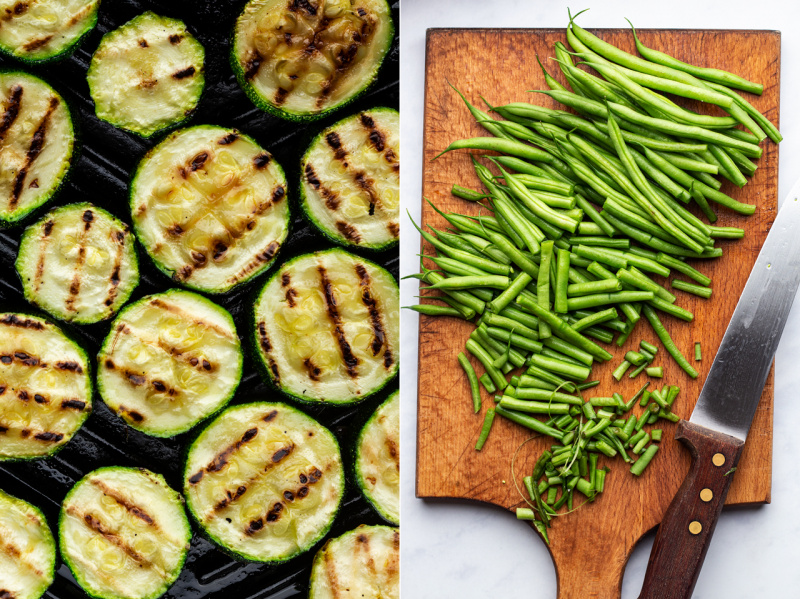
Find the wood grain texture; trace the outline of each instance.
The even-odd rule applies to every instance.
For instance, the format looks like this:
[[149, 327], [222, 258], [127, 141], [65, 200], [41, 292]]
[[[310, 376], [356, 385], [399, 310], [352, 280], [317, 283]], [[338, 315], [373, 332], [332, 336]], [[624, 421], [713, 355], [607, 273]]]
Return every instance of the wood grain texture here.
[[[548, 441], [530, 438], [529, 431], [498, 417], [483, 452], [474, 451], [484, 412], [494, 401], [483, 391], [484, 406], [480, 415], [473, 415], [467, 380], [456, 361], [473, 325], [454, 319], [421, 316], [419, 343], [418, 445], [416, 491], [419, 497], [470, 498], [512, 509], [526, 505], [518, 489]], [[550, 58], [555, 41], [566, 42], [564, 30], [531, 30], [441, 29], [428, 31], [426, 65], [423, 194], [443, 210], [477, 214], [476, 206], [450, 195], [453, 183], [479, 189], [467, 151], [458, 151], [430, 160], [455, 139], [486, 135], [448, 84], [449, 80], [475, 104], [482, 106], [480, 95], [493, 105], [522, 101], [562, 108], [546, 96], [525, 91], [547, 88], [534, 56], [538, 53], [554, 76], [565, 82]], [[636, 348], [641, 338], [661, 347], [654, 365], [664, 366], [663, 384], [678, 384], [682, 390], [673, 409], [683, 419], [690, 415], [742, 289], [777, 211], [778, 147], [767, 140], [756, 173], [742, 190], [725, 181], [721, 191], [759, 207], [754, 216], [743, 217], [717, 206], [718, 225], [745, 227], [746, 238], [736, 241], [717, 241], [726, 253], [721, 259], [692, 263], [713, 279], [714, 296], [708, 301], [677, 291], [678, 304], [694, 312], [695, 321], [690, 324], [659, 313], [675, 342], [701, 374], [694, 382], [671, 360], [643, 318], [623, 348], [608, 347], [615, 357], [611, 362], [595, 366], [592, 377], [601, 379], [593, 395], [608, 395], [617, 390], [628, 398], [646, 381], [645, 375], [615, 383], [610, 374], [627, 350]], [[619, 597], [623, 568], [636, 541], [659, 522], [689, 469], [690, 453], [673, 439], [675, 426], [665, 422], [662, 449], [641, 478], [633, 477], [622, 460], [600, 460], [611, 467], [604, 494], [595, 502], [556, 522], [550, 532], [550, 551], [556, 564], [560, 598]], [[779, 107], [780, 33], [767, 31], [720, 31], [646, 30], [639, 32], [642, 43], [699, 65], [726, 69], [764, 84], [764, 95], [746, 98], [777, 125]], [[769, 503], [771, 482], [773, 373], [770, 374], [734, 481], [726, 504]], [[629, 30], [602, 30], [594, 33], [621, 48], [636, 52]], [[444, 228], [444, 221], [423, 201], [422, 223]], [[703, 361], [693, 362], [694, 341], [702, 343]], [[482, 366], [472, 361], [479, 374]]]

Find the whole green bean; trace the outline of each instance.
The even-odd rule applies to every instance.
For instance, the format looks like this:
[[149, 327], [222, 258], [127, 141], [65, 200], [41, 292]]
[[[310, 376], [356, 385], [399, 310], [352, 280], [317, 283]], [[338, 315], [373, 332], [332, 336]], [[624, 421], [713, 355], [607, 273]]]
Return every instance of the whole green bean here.
[[421, 304], [419, 305], [404, 306], [405, 309], [410, 309], [419, 313], [430, 316], [452, 316], [464, 319], [464, 315], [458, 310], [449, 306], [441, 306], [433, 304]]
[[481, 406], [481, 398], [478, 378], [469, 360], [463, 352], [459, 352], [458, 357], [458, 361], [465, 372], [467, 376], [472, 396], [474, 413], [479, 413]]
[[459, 149], [470, 149], [494, 151], [526, 159], [548, 163], [553, 161], [552, 154], [516, 140], [492, 137], [478, 137], [468, 139], [458, 140], [452, 143], [443, 151], [432, 159], [434, 160], [445, 153]]
[[707, 299], [711, 297], [712, 293], [712, 288], [702, 286], [675, 279], [671, 283], [673, 288], [693, 294]]
[[653, 309], [646, 304], [643, 308], [643, 314], [650, 324], [654, 331], [661, 341], [667, 351], [684, 371], [692, 378], [697, 378], [698, 374], [696, 370], [692, 367], [674, 343], [665, 327], [661, 322]]
[[[495, 414], [495, 408], [489, 408], [486, 412], [481, 430], [475, 448], [478, 451], [482, 450], [489, 435], [493, 422]], [[532, 514], [530, 519], [533, 519]]]

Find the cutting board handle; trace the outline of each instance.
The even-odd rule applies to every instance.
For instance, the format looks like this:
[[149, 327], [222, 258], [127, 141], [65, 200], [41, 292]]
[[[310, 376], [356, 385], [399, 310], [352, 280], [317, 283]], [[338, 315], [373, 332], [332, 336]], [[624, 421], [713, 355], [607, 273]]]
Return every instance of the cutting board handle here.
[[733, 478], [733, 474], [744, 447], [744, 441], [683, 420], [677, 426], [675, 438], [683, 442], [691, 452], [692, 466], [676, 496], [670, 505], [660, 525], [649, 560], [642, 591], [638, 599], [690, 599], [697, 580], [717, 521]]

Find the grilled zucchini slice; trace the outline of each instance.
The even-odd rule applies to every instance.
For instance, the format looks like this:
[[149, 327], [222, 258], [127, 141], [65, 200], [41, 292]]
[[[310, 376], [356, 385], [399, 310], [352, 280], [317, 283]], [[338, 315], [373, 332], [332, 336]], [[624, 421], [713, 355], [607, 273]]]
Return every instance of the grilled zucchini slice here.
[[21, 0], [0, 0], [0, 51], [28, 63], [42, 62], [62, 58], [69, 54], [86, 35], [95, 27], [100, 0], [38, 0], [34, 2]]
[[187, 119], [197, 105], [204, 87], [204, 49], [186, 28], [182, 21], [161, 16], [149, 11], [136, 17], [119, 28], [106, 34], [94, 54], [87, 75], [88, 82], [97, 117], [113, 125], [146, 138], [163, 129], [174, 126]]
[[214, 126], [198, 126], [175, 132], [148, 153], [140, 164], [131, 186], [130, 202], [136, 234], [158, 268], [185, 286], [212, 293], [222, 293], [250, 279], [270, 266], [288, 235], [289, 213], [285, 175], [280, 165], [252, 139], [235, 130]]
[[57, 208], [26, 229], [21, 241], [16, 264], [26, 299], [57, 318], [82, 324], [94, 323], [111, 317], [128, 299], [139, 281], [138, 266], [133, 236], [127, 226], [104, 210], [86, 202]]
[[231, 59], [234, 72], [245, 92], [258, 107], [277, 116], [293, 120], [309, 120], [319, 118], [348, 103], [364, 91], [376, 77], [379, 68], [391, 44], [394, 30], [387, 0], [250, 0], [236, 22]]
[[41, 79], [20, 71], [0, 71], [0, 179], [0, 226], [15, 223], [49, 200], [60, 187], [70, 167], [74, 144], [74, 131], [69, 109], [60, 95]]
[[242, 370], [242, 353], [232, 317], [227, 311], [195, 293], [174, 289], [163, 293], [149, 296], [125, 308], [115, 321], [98, 354], [98, 388], [105, 403], [131, 426], [147, 434], [159, 437], [170, 437], [186, 431], [227, 404], [239, 383]]
[[300, 400], [336, 404], [346, 404], [359, 401], [383, 387], [396, 374], [399, 339], [399, 304], [397, 283], [387, 270], [338, 248], [325, 251], [302, 255], [285, 263], [266, 283], [257, 300], [254, 311], [254, 339], [258, 354], [272, 383], [284, 392]]
[[257, 402], [229, 408], [202, 432], [189, 449], [184, 478], [184, 492], [189, 510], [211, 539], [236, 556], [259, 562], [283, 562], [307, 550], [327, 533], [338, 511], [345, 486], [344, 472], [337, 441], [327, 429], [301, 411], [281, 403]]
[[93, 471], [80, 480], [68, 493], [62, 505], [59, 521], [59, 541], [61, 556], [82, 588], [92, 597], [100, 599], [154, 599], [164, 594], [180, 574], [189, 548], [191, 531], [180, 494], [171, 489], [162, 476], [142, 468], [109, 467]]
[[0, 597], [7, 599], [38, 599], [47, 589], [54, 580], [55, 554], [55, 541], [45, 518], [39, 509], [26, 502], [11, 496], [0, 490]]
[[313, 563], [310, 584], [309, 599], [399, 599], [399, 530], [393, 527], [360, 525], [355, 529], [328, 541], [316, 555]]
[[314, 140], [304, 156], [301, 165], [302, 181], [301, 190], [302, 206], [309, 219], [328, 237], [338, 243], [380, 250], [397, 243], [399, 236], [399, 114], [390, 108], [377, 108], [351, 116], [326, 129]]
[[12, 313], [0, 314], [0, 460], [31, 459], [52, 455], [71, 439], [91, 412], [92, 386], [88, 359], [84, 351], [55, 325], [37, 317]]
[[400, 523], [399, 496], [399, 391], [396, 391], [376, 410], [362, 429], [357, 442], [355, 468], [357, 482], [365, 496], [386, 521], [396, 525]]

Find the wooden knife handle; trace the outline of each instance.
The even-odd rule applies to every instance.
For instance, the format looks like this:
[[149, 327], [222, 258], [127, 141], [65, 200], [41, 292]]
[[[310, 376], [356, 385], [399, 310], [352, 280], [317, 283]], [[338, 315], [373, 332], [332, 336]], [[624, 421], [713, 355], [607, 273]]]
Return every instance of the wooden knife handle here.
[[642, 591], [638, 599], [689, 599], [697, 581], [711, 538], [730, 486], [736, 466], [743, 450], [745, 441], [681, 420], [674, 438], [681, 440], [692, 454], [692, 466], [680, 489], [670, 505], [659, 527], [649, 560]]

